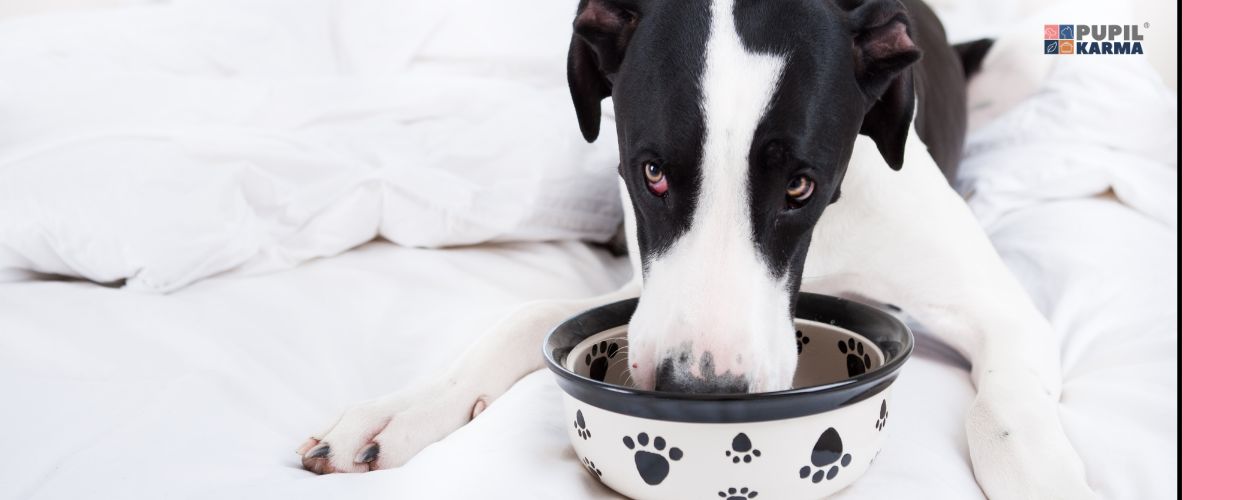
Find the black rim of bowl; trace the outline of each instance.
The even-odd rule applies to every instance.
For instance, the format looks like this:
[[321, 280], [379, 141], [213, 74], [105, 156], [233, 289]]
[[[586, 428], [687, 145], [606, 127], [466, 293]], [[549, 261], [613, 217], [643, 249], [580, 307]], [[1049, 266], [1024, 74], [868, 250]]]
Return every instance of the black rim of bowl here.
[[628, 323], [637, 306], [638, 299], [625, 300], [586, 311], [561, 323], [547, 337], [542, 349], [547, 365], [558, 377], [558, 383], [564, 391], [581, 402], [616, 413], [656, 420], [701, 423], [733, 423], [788, 419], [821, 413], [859, 402], [881, 392], [893, 383], [914, 347], [913, 335], [905, 324], [890, 314], [872, 307], [846, 300], [817, 294], [800, 293], [795, 317], [847, 329], [871, 341], [883, 351], [886, 363], [875, 369], [859, 376], [832, 383], [774, 392], [747, 394], [687, 394], [642, 390], [594, 380], [576, 374], [564, 367], [565, 358], [577, 344], [591, 336]]

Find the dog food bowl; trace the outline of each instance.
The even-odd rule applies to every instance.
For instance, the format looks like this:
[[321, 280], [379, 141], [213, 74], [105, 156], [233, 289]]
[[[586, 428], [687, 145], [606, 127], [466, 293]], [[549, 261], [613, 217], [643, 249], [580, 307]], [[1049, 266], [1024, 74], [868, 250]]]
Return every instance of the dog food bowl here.
[[795, 499], [825, 497], [853, 484], [869, 467], [881, 448], [887, 429], [890, 389], [913, 347], [912, 332], [898, 319], [878, 309], [832, 297], [802, 293], [798, 299], [796, 327], [799, 363], [792, 390], [753, 394], [682, 394], [633, 389], [628, 376], [626, 329], [638, 300], [619, 302], [587, 311], [560, 324], [546, 339], [543, 352], [564, 393], [565, 421], [576, 456], [591, 475], [615, 491], [634, 498]]

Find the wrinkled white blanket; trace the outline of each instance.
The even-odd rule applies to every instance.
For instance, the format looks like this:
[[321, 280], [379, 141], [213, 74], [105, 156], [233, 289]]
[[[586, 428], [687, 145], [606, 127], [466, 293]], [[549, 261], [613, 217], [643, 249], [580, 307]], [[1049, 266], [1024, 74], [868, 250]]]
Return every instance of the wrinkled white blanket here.
[[0, 20], [0, 276], [26, 270], [88, 278], [101, 283], [125, 280], [127, 289], [164, 292], [228, 270], [262, 271], [286, 268], [315, 257], [335, 255], [378, 236], [407, 246], [440, 247], [502, 241], [607, 240], [621, 221], [617, 202], [615, 141], [588, 146], [579, 133], [567, 88], [564, 63], [573, 6], [570, 0], [477, 2], [290, 0], [178, 0], [167, 4]]

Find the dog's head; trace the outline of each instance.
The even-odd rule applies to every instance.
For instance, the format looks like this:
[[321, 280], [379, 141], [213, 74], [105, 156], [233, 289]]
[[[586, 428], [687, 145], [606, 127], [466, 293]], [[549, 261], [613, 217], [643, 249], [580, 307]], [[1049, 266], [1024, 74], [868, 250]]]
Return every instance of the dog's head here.
[[684, 392], [757, 392], [789, 388], [797, 362], [792, 315], [813, 228], [827, 206], [837, 200], [855, 140], [860, 133], [872, 137], [888, 164], [899, 169], [913, 115], [913, 88], [907, 68], [919, 58], [905, 8], [895, 0], [584, 0], [579, 4], [569, 56], [569, 82], [583, 135], [593, 142], [599, 133], [602, 99], [614, 98], [622, 177], [633, 205], [644, 278], [643, 296], [630, 325], [632, 376], [641, 387]]

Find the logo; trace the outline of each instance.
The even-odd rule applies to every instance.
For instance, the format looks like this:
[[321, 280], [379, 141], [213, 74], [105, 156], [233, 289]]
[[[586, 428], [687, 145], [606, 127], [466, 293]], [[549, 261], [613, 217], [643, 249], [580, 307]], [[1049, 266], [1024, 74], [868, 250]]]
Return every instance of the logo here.
[[1044, 25], [1044, 54], [1069, 55], [1077, 54], [1086, 55], [1124, 55], [1145, 54], [1142, 44], [1144, 40], [1143, 29], [1149, 28], [1149, 23], [1142, 25], [1095, 25], [1083, 24], [1079, 25], [1063, 24]]

